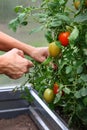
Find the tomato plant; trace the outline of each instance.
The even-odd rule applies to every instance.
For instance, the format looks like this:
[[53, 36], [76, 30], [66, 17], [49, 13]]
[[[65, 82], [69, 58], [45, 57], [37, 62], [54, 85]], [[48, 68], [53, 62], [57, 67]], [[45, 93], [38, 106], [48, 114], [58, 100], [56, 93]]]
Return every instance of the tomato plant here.
[[69, 38], [68, 40], [70, 33], [71, 32], [61, 32], [58, 37], [58, 39], [61, 43], [63, 46], [67, 46], [69, 43]]
[[[50, 54], [51, 54], [46, 60], [46, 61], [40, 64], [36, 62], [32, 59], [32, 60], [35, 65], [33, 69], [28, 73], [28, 82], [32, 84], [34, 89], [38, 91], [39, 96], [43, 99], [43, 94], [46, 88], [54, 89], [53, 88], [53, 86], [55, 82], [57, 82], [59, 86], [59, 91], [54, 97], [52, 104], [54, 108], [56, 107], [61, 108], [59, 112], [60, 112], [60, 115], [63, 115], [68, 118], [68, 122], [73, 128], [75, 124], [76, 125], [76, 129], [82, 128], [82, 130], [86, 127], [87, 130], [87, 113], [86, 115], [87, 107], [87, 9], [86, 5], [87, 1], [85, 0], [70, 0], [72, 1], [66, 0], [41, 0], [39, 4], [38, 5], [38, 0], [31, 0], [32, 5], [27, 7], [21, 6], [17, 6], [15, 9], [16, 14], [17, 12], [17, 17], [10, 22], [10, 26], [15, 32], [19, 26], [25, 26], [29, 24], [30, 22], [30, 17], [34, 18], [34, 22], [38, 22], [40, 26], [31, 30], [30, 33], [37, 33], [37, 31], [44, 31], [46, 35], [44, 35], [47, 40], [48, 44], [51, 48]], [[80, 1], [80, 4], [77, 4], [76, 10], [75, 8], [75, 4], [73, 3], [77, 1]], [[54, 71], [54, 66], [52, 65], [55, 65], [59, 68]], [[60, 34], [63, 35], [59, 38]], [[66, 32], [70, 32], [71, 33], [66, 33]], [[36, 6], [34, 6], [35, 4], [36, 2]], [[60, 33], [64, 33], [64, 35]], [[59, 51], [61, 48], [61, 52]], [[57, 48], [59, 47], [60, 49]], [[55, 52], [54, 50], [55, 47]]]

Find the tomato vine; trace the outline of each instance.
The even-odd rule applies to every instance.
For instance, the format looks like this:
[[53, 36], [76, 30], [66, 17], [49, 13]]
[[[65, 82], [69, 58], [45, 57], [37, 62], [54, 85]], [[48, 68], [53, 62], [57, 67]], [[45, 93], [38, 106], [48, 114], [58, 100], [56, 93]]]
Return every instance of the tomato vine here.
[[[35, 65], [34, 69], [28, 74], [28, 82], [32, 84], [33, 84], [33, 86], [38, 92], [41, 98], [43, 99], [43, 93], [46, 88], [50, 88], [53, 89], [54, 82], [58, 83], [59, 87], [59, 91], [55, 96], [54, 100], [51, 105], [58, 107], [57, 106], [61, 108], [63, 114], [65, 114], [68, 118], [69, 123], [74, 125], [75, 123], [79, 126], [84, 125], [82, 126], [87, 126], [87, 113], [86, 115], [87, 107], [87, 8], [85, 4], [86, 0], [77, 0], [81, 3], [77, 10], [74, 4], [75, 0], [71, 0], [71, 4], [69, 0], [42, 0], [40, 4], [36, 6], [33, 5], [28, 7], [18, 6], [15, 9], [16, 14], [17, 12], [17, 17], [14, 19], [10, 21], [9, 25], [15, 32], [19, 26], [19, 25], [24, 26], [25, 26], [30, 23], [29, 22], [29, 17], [33, 17], [36, 22], [40, 23], [40, 27], [33, 29], [32, 29], [30, 33], [33, 33], [42, 30], [46, 31], [45, 32], [45, 38], [47, 39], [48, 43], [49, 44], [53, 42], [55, 42], [57, 46], [61, 48], [61, 55], [58, 57], [48, 57], [46, 61], [44, 63], [40, 64], [34, 61]], [[68, 46], [62, 46], [58, 38], [58, 36], [61, 32], [65, 32], [69, 30], [70, 34], [67, 41], [69, 42]], [[37, 0], [33, 1], [34, 0], [31, 0], [32, 4], [33, 2], [37, 3]], [[56, 67], [56, 69], [54, 69], [54, 64]], [[62, 96], [62, 91], [64, 94], [64, 96]]]

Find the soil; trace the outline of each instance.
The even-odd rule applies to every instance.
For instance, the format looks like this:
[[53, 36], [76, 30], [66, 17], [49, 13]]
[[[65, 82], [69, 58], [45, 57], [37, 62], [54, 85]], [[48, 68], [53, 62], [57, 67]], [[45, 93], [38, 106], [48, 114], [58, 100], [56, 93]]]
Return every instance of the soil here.
[[0, 130], [38, 130], [38, 127], [36, 125], [29, 116], [30, 115], [24, 114], [26, 115], [21, 115], [14, 118], [8, 119], [0, 119]]

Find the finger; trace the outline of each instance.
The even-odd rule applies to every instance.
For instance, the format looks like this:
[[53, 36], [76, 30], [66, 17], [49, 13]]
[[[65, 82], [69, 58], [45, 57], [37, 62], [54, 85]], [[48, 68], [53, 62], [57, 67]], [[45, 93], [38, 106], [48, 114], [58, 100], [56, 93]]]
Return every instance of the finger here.
[[34, 65], [31, 61], [27, 60], [28, 61], [28, 65], [29, 69], [30, 67], [34, 67]]
[[23, 51], [16, 48], [13, 49], [14, 51], [15, 52], [20, 56], [24, 58], [24, 52]]
[[30, 62], [29, 60], [24, 73], [28, 73], [30, 68], [35, 66], [34, 65], [31, 61]]
[[18, 50], [17, 54], [24, 58], [24, 52], [20, 50]]

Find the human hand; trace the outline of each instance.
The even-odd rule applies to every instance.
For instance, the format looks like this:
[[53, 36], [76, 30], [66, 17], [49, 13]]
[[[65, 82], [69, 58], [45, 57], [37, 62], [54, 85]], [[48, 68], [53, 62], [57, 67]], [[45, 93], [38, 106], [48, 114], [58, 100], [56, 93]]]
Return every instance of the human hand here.
[[10, 77], [10, 78], [17, 79], [23, 76], [23, 74], [28, 72], [29, 70], [29, 68], [33, 67], [33, 63], [30, 61], [24, 58], [24, 54], [23, 51], [16, 49], [12, 49], [12, 50], [6, 53], [0, 57], [0, 58], [2, 62], [0, 62], [1, 66], [0, 64], [0, 73], [4, 74]]
[[49, 54], [48, 47], [39, 47], [37, 48], [36, 48], [32, 51], [31, 56], [33, 58], [37, 61], [39, 62], [43, 62], [48, 56]]

